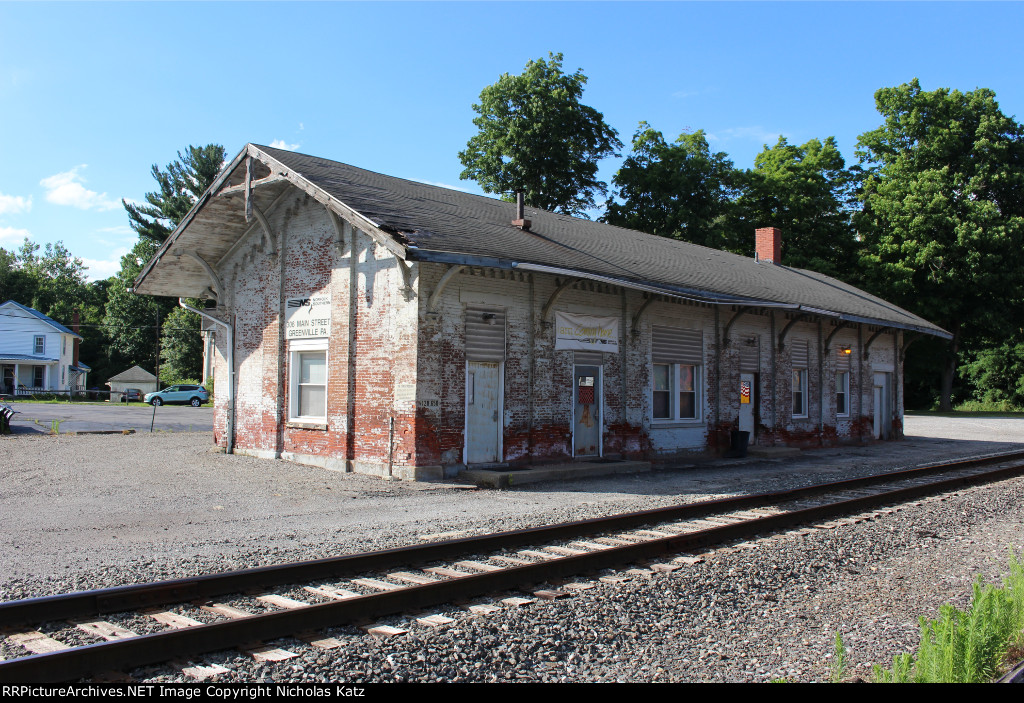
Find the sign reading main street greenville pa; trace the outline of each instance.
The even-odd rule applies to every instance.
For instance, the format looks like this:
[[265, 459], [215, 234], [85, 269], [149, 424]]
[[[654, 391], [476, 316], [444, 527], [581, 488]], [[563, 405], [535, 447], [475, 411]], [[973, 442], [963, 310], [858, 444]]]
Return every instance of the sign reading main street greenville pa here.
[[329, 294], [319, 294], [301, 298], [286, 298], [286, 339], [290, 340], [295, 339], [329, 337], [331, 322], [331, 299]]

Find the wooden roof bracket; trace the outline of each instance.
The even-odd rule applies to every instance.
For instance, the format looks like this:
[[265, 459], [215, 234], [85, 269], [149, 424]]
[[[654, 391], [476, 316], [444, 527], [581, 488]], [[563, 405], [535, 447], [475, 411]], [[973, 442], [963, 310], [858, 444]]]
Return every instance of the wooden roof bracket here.
[[834, 337], [840, 330], [850, 326], [848, 322], [844, 321], [840, 321], [832, 331], [828, 335], [824, 341], [823, 346], [823, 352], [827, 353], [830, 347], [830, 343]]
[[262, 211], [252, 203], [252, 213], [261, 226], [266, 235], [271, 248], [270, 255], [277, 257], [279, 250], [277, 239], [271, 228], [269, 223]]
[[634, 315], [632, 319], [631, 328], [631, 333], [634, 338], [639, 337], [640, 332], [639, 327], [639, 323], [642, 316], [649, 306], [658, 299], [657, 295], [649, 292], [644, 302]]
[[573, 285], [583, 279], [572, 277], [574, 278], [569, 278], [554, 290], [542, 310], [541, 315], [541, 320], [546, 321], [547, 317], [560, 296]]
[[905, 337], [904, 342], [899, 352], [899, 361], [901, 364], [904, 362], [907, 350], [912, 343], [923, 337], [923, 334], [914, 332], [909, 337]]
[[453, 277], [463, 270], [466, 267], [462, 265], [451, 265], [439, 281], [436, 287], [428, 299], [427, 310], [427, 314], [436, 314], [436, 306], [439, 299], [450, 282]]
[[330, 220], [334, 228], [335, 234], [334, 242], [337, 252], [340, 257], [344, 257], [346, 254], [345, 246], [347, 241], [351, 244], [354, 238], [353, 229], [350, 223], [342, 218], [333, 210], [329, 206], [324, 206], [327, 212]]
[[795, 324], [806, 319], [810, 316], [806, 314], [801, 314], [799, 315], [795, 315], [786, 325], [779, 334], [777, 343], [778, 351], [781, 352], [785, 349], [785, 345], [784, 341], [790, 330]]
[[722, 339], [722, 344], [723, 348], [727, 348], [730, 343], [729, 333], [732, 326], [739, 318], [750, 310], [751, 310], [751, 306], [740, 306], [738, 309], [726, 324], [723, 330]]
[[211, 281], [211, 287], [217, 298], [218, 304], [221, 304], [221, 295], [223, 290], [223, 286], [219, 277], [212, 267], [194, 250], [188, 250], [181, 252], [190, 257], [200, 264]]
[[255, 188], [282, 182], [289, 181], [285, 172], [272, 170], [268, 176], [258, 179], [253, 179], [253, 158], [249, 156], [246, 163], [246, 177], [242, 183], [232, 186], [224, 187], [215, 194], [219, 197], [245, 194], [247, 205], [246, 210], [248, 222], [253, 214], [248, 205], [252, 200], [252, 193]]
[[401, 291], [406, 301], [412, 300], [415, 296], [415, 291], [411, 283], [412, 275], [412, 265], [407, 261], [396, 257], [398, 268], [402, 275], [403, 281], [403, 285]]
[[868, 361], [870, 354], [870, 347], [877, 338], [884, 333], [890, 332], [894, 329], [890, 327], [881, 327], [872, 335], [864, 345], [863, 352], [863, 359]]

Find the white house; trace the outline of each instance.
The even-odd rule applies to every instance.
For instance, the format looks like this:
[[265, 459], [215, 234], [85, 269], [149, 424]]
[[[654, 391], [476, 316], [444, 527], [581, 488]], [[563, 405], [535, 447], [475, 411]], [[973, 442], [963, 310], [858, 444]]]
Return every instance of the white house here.
[[0, 306], [0, 394], [21, 395], [33, 393], [78, 391], [86, 389], [86, 375], [91, 368], [79, 361], [79, 344], [83, 337], [36, 310], [9, 299]]

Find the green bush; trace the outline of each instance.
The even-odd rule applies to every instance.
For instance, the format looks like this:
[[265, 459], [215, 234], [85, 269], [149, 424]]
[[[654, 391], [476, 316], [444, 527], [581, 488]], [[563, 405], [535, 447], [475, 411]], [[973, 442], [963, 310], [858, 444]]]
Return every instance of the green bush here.
[[875, 665], [874, 672], [876, 681], [890, 683], [914, 682], [923, 683], [974, 683], [990, 681], [1002, 671], [1008, 653], [1024, 645], [1024, 565], [1018, 557], [1011, 555], [1010, 570], [1001, 587], [983, 583], [980, 578], [974, 583], [972, 604], [963, 612], [948, 604], [942, 606], [938, 620], [921, 619], [921, 638], [916, 657], [906, 652], [894, 658], [892, 668], [887, 670]]

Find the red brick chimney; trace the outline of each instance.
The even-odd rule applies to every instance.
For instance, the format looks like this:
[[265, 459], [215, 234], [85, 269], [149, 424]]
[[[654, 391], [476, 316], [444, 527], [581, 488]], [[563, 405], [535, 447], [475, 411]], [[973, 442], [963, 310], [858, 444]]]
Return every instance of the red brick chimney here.
[[[80, 320], [79, 310], [77, 308], [73, 310], [72, 324], [71, 329], [76, 335], [79, 334]], [[76, 337], [73, 341], [73, 366], [77, 369], [79, 362], [79, 352], [80, 340]]]
[[756, 244], [756, 259], [760, 261], [765, 261], [779, 265], [781, 262], [781, 229], [774, 227], [764, 227], [755, 230]]

